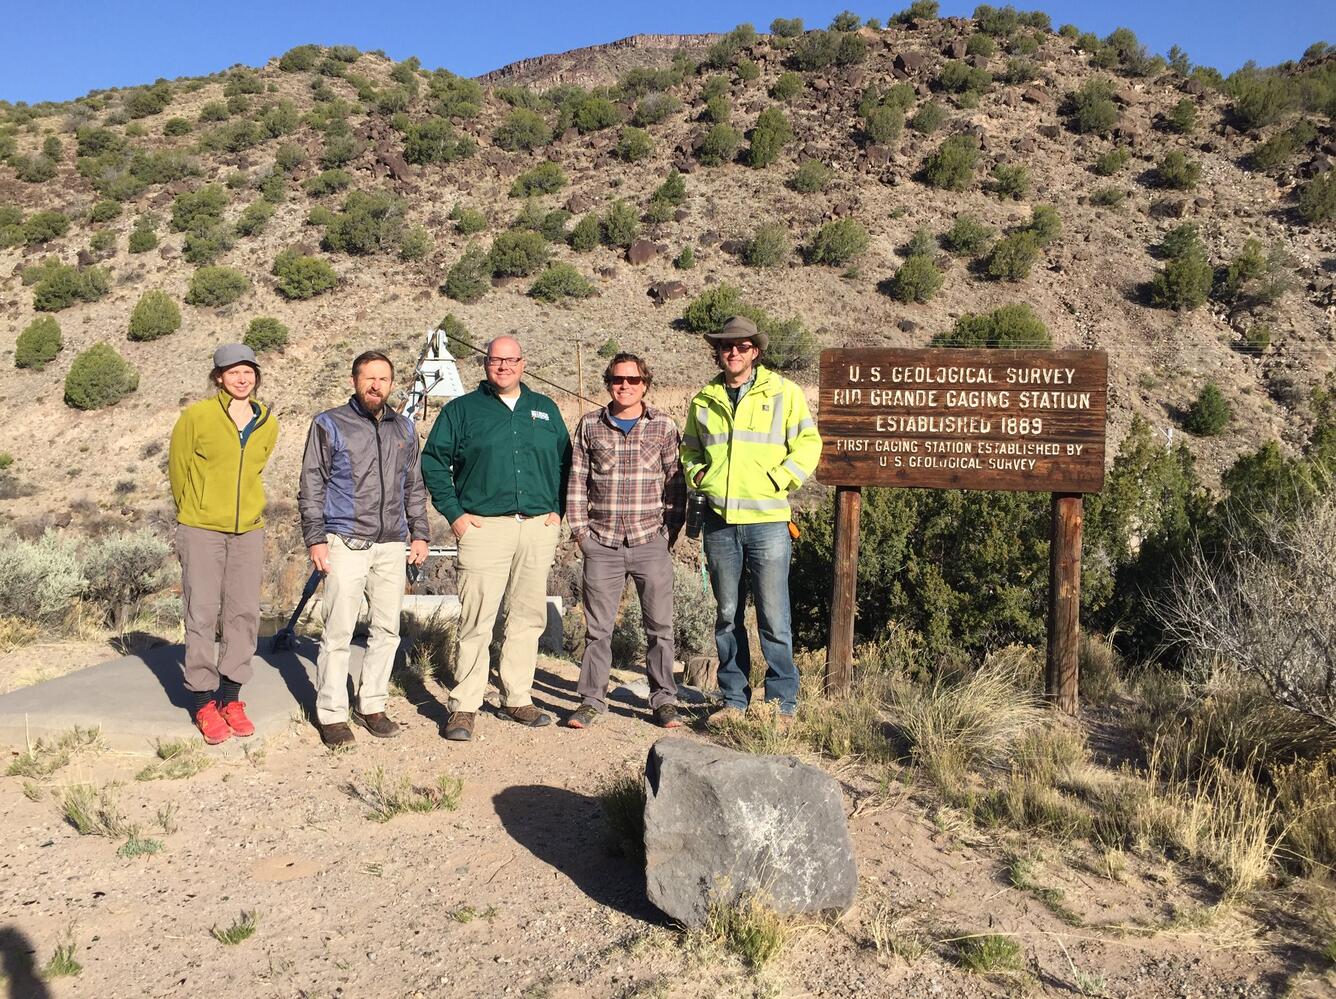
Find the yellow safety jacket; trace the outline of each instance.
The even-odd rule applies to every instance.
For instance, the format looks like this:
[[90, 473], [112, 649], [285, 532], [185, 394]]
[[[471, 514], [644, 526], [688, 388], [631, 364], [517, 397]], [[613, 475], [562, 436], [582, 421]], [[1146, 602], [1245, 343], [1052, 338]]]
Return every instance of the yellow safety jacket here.
[[182, 412], [171, 435], [168, 464], [169, 478], [179, 523], [187, 526], [240, 535], [264, 526], [263, 513], [266, 502], [261, 473], [276, 443], [278, 423], [268, 407], [260, 403], [251, 403], [256, 414], [244, 439], [228, 412], [229, 397], [223, 392], [193, 404]]
[[[757, 364], [754, 381], [734, 409], [721, 374], [699, 391], [691, 401], [680, 455], [688, 484], [704, 493], [714, 511], [730, 524], [788, 521], [792, 517], [788, 497], [816, 468], [823, 445], [801, 388], [778, 374]], [[699, 484], [696, 475], [703, 471]]]

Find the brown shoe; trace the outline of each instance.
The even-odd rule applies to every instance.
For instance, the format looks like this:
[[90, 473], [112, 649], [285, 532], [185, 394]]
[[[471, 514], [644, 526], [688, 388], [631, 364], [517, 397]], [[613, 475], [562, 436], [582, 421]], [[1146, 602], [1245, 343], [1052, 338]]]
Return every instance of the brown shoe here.
[[730, 706], [725, 706], [709, 714], [705, 721], [708, 728], [718, 728], [727, 725], [741, 723], [745, 718], [744, 710]]
[[451, 713], [446, 723], [444, 737], [451, 741], [470, 741], [473, 736], [476, 715], [474, 712], [456, 711]]
[[377, 712], [364, 715], [353, 709], [351, 716], [353, 721], [378, 738], [391, 738], [397, 736], [400, 732], [400, 726], [388, 718], [386, 712]]
[[347, 721], [338, 723], [322, 724], [317, 725], [322, 742], [327, 748], [336, 749], [354, 745], [355, 737]]
[[661, 705], [653, 710], [652, 714], [655, 724], [666, 729], [674, 729], [682, 727], [683, 723], [675, 705], [669, 703]]
[[503, 707], [502, 709], [506, 716], [518, 723], [530, 727], [543, 727], [551, 724], [552, 718], [531, 704], [517, 707]]

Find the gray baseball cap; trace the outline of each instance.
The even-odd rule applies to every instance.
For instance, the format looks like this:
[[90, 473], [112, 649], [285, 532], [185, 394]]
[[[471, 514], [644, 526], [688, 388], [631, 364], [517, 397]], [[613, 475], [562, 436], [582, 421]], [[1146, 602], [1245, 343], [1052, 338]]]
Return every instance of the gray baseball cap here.
[[241, 343], [230, 343], [219, 346], [215, 351], [213, 357], [214, 367], [218, 369], [226, 369], [245, 362], [259, 371], [259, 365], [255, 354], [251, 348]]

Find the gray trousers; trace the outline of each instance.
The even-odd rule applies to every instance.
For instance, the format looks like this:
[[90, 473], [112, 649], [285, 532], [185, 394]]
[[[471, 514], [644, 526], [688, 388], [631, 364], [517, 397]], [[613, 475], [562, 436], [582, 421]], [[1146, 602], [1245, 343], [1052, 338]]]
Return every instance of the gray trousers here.
[[[252, 678], [252, 658], [256, 651], [260, 612], [260, 597], [265, 533], [261, 528], [240, 535], [177, 524], [176, 547], [182, 570], [182, 600], [186, 643], [184, 669], [186, 689], [195, 692], [213, 692], [219, 688], [220, 676], [243, 685]], [[220, 632], [222, 636], [215, 651], [215, 636]]]
[[583, 560], [583, 602], [587, 630], [586, 643], [577, 690], [583, 702], [605, 713], [612, 656], [611, 640], [618, 609], [628, 576], [635, 584], [640, 600], [647, 643], [647, 672], [650, 688], [649, 704], [652, 709], [675, 702], [677, 690], [673, 674], [674, 652], [673, 621], [673, 568], [666, 537], [658, 536], [638, 546], [605, 547], [588, 534], [579, 542]]

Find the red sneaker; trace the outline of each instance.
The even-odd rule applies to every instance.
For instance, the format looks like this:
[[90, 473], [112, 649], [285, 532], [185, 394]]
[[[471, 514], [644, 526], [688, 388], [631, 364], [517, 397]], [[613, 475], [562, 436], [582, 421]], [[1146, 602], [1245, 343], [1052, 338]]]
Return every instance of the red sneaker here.
[[248, 737], [253, 735], [255, 731], [254, 725], [244, 712], [245, 702], [233, 701], [225, 705], [221, 710], [222, 717], [233, 734], [239, 737]]
[[232, 730], [219, 711], [216, 704], [210, 701], [195, 714], [195, 723], [207, 744], [214, 745], [224, 742], [232, 736]]

